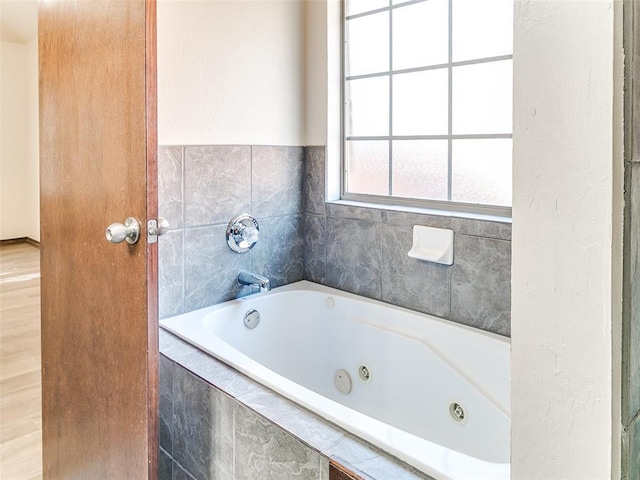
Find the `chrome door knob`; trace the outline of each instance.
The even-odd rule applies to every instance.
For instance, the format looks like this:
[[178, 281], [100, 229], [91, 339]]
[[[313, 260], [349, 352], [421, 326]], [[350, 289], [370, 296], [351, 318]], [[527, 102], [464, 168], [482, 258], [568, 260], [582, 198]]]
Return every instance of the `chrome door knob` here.
[[105, 233], [106, 239], [110, 242], [116, 244], [126, 240], [127, 243], [134, 244], [138, 241], [140, 234], [140, 224], [134, 217], [128, 217], [123, 224], [119, 223], [115, 223], [108, 226]]
[[163, 235], [169, 231], [170, 225], [167, 219], [166, 219], [162, 217], [158, 217], [157, 234], [159, 236]]

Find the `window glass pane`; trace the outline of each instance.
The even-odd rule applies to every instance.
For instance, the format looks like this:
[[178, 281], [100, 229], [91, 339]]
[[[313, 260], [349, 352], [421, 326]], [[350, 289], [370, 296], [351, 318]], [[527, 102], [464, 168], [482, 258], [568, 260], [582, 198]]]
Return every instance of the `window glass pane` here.
[[453, 61], [462, 61], [472, 59], [511, 54], [513, 42], [513, 0], [453, 0], [452, 27], [453, 42], [452, 47]]
[[347, 183], [346, 190], [351, 193], [355, 193], [385, 195], [389, 194], [388, 187], [389, 161], [388, 163], [389, 145], [388, 141], [348, 141], [346, 144], [347, 166]]
[[410, 5], [393, 10], [393, 66], [394, 70], [447, 63], [448, 59], [448, 0], [430, 0], [429, 1]]
[[394, 141], [392, 150], [393, 160], [392, 166], [393, 170], [392, 185], [393, 183], [393, 196], [438, 200], [448, 200], [448, 140], [410, 140], [408, 141]]
[[428, 71], [395, 75], [393, 77], [393, 135], [413, 135], [446, 134], [448, 130], [448, 73], [446, 69], [438, 69]]
[[346, 39], [347, 43], [345, 67], [345, 71], [347, 76], [384, 72], [389, 70], [389, 15], [387, 11], [346, 21]]
[[454, 140], [452, 154], [452, 200], [460, 202], [507, 206], [511, 206], [512, 194], [512, 139], [484, 139], [482, 140]]
[[502, 61], [470, 65], [453, 68], [453, 77], [452, 98], [453, 106], [452, 117], [454, 134], [512, 133], [512, 60]]
[[353, 15], [370, 11], [389, 6], [389, 0], [346, 0], [346, 12], [347, 16]]
[[387, 76], [347, 81], [345, 89], [345, 94], [347, 105], [345, 128], [347, 136], [372, 136], [389, 135], [389, 81]]

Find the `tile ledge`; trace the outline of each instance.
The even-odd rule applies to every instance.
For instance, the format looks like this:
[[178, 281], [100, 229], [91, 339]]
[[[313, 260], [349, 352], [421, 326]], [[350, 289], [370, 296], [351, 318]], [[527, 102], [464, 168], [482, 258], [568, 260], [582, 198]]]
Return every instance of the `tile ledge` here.
[[[395, 478], [406, 480], [428, 480], [432, 478], [423, 473], [418, 473], [411, 467], [387, 453], [381, 451], [359, 438], [265, 387], [261, 384], [237, 371], [223, 362], [205, 353], [171, 333], [160, 328], [160, 353], [172, 361], [186, 369], [207, 383], [229, 395], [235, 400], [258, 415], [266, 418], [276, 426], [315, 450], [328, 460], [334, 462], [342, 460], [346, 469], [353, 469], [353, 464], [358, 464], [357, 473], [365, 476], [366, 480], [382, 480], [387, 477], [375, 477], [368, 471], [367, 461], [360, 458], [349, 458], [349, 451], [345, 451], [340, 457], [335, 455], [335, 448], [344, 442], [348, 444], [357, 445], [359, 449], [371, 451], [371, 460], [375, 460], [376, 465], [372, 465], [374, 470], [379, 471], [381, 467], [380, 463], [386, 464], [383, 469], [389, 472]], [[192, 370], [196, 365], [190, 365], [194, 353], [199, 352], [206, 356], [212, 365], [219, 365], [231, 370], [263, 393], [291, 402], [291, 408], [295, 410], [296, 418], [308, 420], [310, 427], [316, 428], [319, 421], [328, 429], [340, 434], [340, 438], [323, 448], [310, 442], [308, 438], [303, 440], [304, 435], [282, 425], [271, 417], [268, 412], [255, 410], [249, 402], [245, 402], [242, 397], [251, 397], [246, 395], [235, 396], [227, 393], [223, 387], [216, 385], [210, 378], [204, 378]]]

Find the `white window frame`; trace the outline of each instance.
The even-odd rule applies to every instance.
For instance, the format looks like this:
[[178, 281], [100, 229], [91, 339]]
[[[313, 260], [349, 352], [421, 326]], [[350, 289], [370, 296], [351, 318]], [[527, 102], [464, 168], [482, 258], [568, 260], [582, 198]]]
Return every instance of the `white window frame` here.
[[[448, 99], [449, 107], [448, 133], [444, 135], [399, 136], [391, 135], [370, 137], [347, 137], [346, 132], [346, 83], [349, 79], [382, 76], [380, 73], [350, 76], [345, 76], [345, 61], [347, 52], [345, 35], [347, 18], [346, 11], [346, 0], [340, 0], [340, 42], [341, 46], [340, 65], [340, 143], [339, 147], [340, 159], [340, 200], [350, 202], [372, 204], [384, 207], [407, 207], [454, 214], [454, 215], [467, 214], [495, 217], [507, 219], [511, 217], [512, 211], [511, 206], [504, 206], [459, 202], [451, 200], [435, 200], [346, 192], [348, 169], [345, 148], [348, 139], [389, 140], [390, 144], [392, 140], [424, 140], [441, 139], [448, 140], [448, 192], [451, 197], [452, 169], [452, 141], [459, 139], [512, 139], [513, 134], [453, 134], [451, 120], [452, 98], [452, 67], [480, 64], [513, 59], [512, 54], [456, 62], [452, 62], [452, 0], [449, 0], [449, 58], [446, 64], [409, 69], [391, 70], [385, 73], [390, 77], [390, 99], [392, 94], [392, 79], [394, 74], [447, 68], [449, 77]], [[383, 7], [369, 12], [349, 16], [349, 18], [355, 18], [389, 10], [391, 23], [393, 10], [429, 0], [411, 0], [400, 4]], [[389, 157], [389, 183], [392, 181], [393, 158]], [[393, 51], [390, 47], [389, 55], [393, 56]]]

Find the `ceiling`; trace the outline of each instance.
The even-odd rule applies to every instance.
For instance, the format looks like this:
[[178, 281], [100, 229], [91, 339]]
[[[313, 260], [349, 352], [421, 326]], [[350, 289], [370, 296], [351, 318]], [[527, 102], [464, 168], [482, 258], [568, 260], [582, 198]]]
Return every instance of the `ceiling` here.
[[37, 38], [37, 0], [0, 0], [0, 40], [4, 42], [27, 43]]

